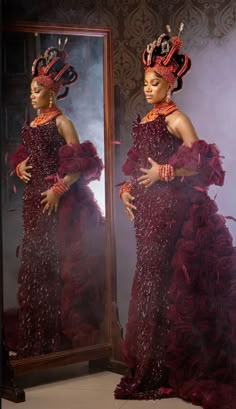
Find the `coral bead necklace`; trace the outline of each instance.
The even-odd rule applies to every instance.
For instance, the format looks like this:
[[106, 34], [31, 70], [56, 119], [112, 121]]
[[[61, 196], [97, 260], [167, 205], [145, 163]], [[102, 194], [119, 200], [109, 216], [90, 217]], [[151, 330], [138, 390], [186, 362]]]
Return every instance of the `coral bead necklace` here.
[[165, 102], [167, 101], [156, 104], [155, 104], [154, 108], [146, 114], [142, 121], [142, 123], [144, 123], [152, 121], [158, 117], [156, 116], [162, 115], [166, 116], [175, 111], [179, 109], [178, 108], [176, 104], [172, 101], [168, 102]]
[[45, 109], [41, 111], [39, 115], [31, 122], [31, 126], [36, 127], [44, 124], [51, 121], [54, 118], [61, 114], [62, 114], [62, 112], [58, 107], [54, 106], [55, 107]]

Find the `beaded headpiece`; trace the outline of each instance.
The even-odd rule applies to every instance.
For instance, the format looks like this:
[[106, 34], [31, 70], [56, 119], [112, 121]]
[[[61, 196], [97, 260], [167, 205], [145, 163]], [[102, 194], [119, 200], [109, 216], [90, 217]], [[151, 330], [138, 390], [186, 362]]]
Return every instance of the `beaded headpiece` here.
[[[59, 39], [58, 43], [60, 48], [54, 47], [50, 47], [46, 50], [44, 54], [40, 56], [33, 62], [32, 69], [32, 75], [33, 79], [49, 89], [55, 92], [58, 100], [64, 98], [68, 95], [69, 91], [69, 87], [78, 80], [79, 76], [75, 69], [69, 64], [65, 62], [67, 60], [68, 56], [64, 49], [67, 39], [66, 39], [62, 48], [61, 47], [61, 40]], [[65, 87], [65, 91], [58, 96], [61, 87]]]
[[[187, 73], [191, 66], [191, 60], [187, 55], [181, 54], [179, 52], [184, 42], [180, 38], [180, 34], [182, 31], [184, 26], [182, 22], [180, 25], [178, 36], [171, 36], [171, 29], [169, 25], [166, 26], [168, 34], [163, 33], [155, 40], [152, 43], [148, 44], [142, 55], [142, 60], [145, 68], [145, 72], [151, 71], [156, 72], [162, 76], [170, 85], [173, 92], [182, 89], [182, 77]], [[177, 86], [175, 87], [176, 82], [177, 82]]]

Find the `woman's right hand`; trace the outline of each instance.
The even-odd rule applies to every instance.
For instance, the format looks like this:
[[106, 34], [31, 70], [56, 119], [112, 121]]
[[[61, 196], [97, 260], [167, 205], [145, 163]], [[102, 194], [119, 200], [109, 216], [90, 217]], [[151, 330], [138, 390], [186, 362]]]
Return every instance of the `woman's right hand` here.
[[131, 221], [135, 220], [134, 219], [134, 210], [138, 210], [137, 209], [132, 202], [136, 199], [128, 192], [123, 192], [121, 196], [121, 198], [125, 207], [125, 210]]
[[29, 157], [26, 158], [26, 159], [21, 162], [18, 168], [19, 170], [21, 180], [22, 180], [26, 183], [28, 183], [30, 181], [31, 175], [29, 172], [30, 169], [32, 169], [32, 166], [28, 165]]

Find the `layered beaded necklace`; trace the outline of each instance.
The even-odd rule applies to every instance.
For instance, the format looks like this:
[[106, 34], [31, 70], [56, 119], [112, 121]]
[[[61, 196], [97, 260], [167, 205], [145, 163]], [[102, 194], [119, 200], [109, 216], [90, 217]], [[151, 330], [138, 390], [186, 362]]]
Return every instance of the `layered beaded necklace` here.
[[31, 122], [31, 126], [36, 127], [44, 124], [51, 121], [52, 119], [61, 114], [62, 114], [62, 112], [58, 107], [54, 106], [53, 107], [42, 110], [38, 116]]
[[172, 101], [168, 102], [164, 101], [166, 102], [161, 102], [157, 104], [155, 104], [154, 108], [146, 114], [142, 121], [142, 123], [150, 122], [151, 121], [155, 120], [158, 116], [162, 115], [166, 116], [175, 111], [179, 109], [178, 108], [176, 104]]

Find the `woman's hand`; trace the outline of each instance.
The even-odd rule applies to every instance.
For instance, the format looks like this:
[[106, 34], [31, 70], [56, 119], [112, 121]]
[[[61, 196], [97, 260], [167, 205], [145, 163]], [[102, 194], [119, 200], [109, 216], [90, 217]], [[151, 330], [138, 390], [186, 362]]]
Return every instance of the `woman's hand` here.
[[148, 188], [150, 187], [159, 180], [159, 164], [150, 158], [148, 158], [149, 163], [151, 164], [151, 168], [150, 169], [146, 169], [142, 168], [140, 169], [144, 174], [144, 175], [138, 178], [138, 182], [146, 188]]
[[26, 183], [28, 183], [30, 181], [31, 175], [29, 171], [31, 168], [32, 170], [32, 166], [28, 165], [27, 164], [29, 160], [29, 157], [28, 157], [20, 163], [18, 168], [21, 180], [22, 180]]
[[52, 215], [51, 214], [54, 210], [56, 214], [59, 204], [59, 197], [50, 189], [40, 194], [44, 197], [40, 204], [44, 205], [43, 212], [43, 213], [48, 212], [48, 215]]
[[121, 198], [125, 207], [126, 210], [125, 210], [131, 221], [135, 220], [134, 219], [134, 213], [133, 211], [138, 209], [131, 203], [136, 199], [128, 192], [123, 192], [121, 196]]

